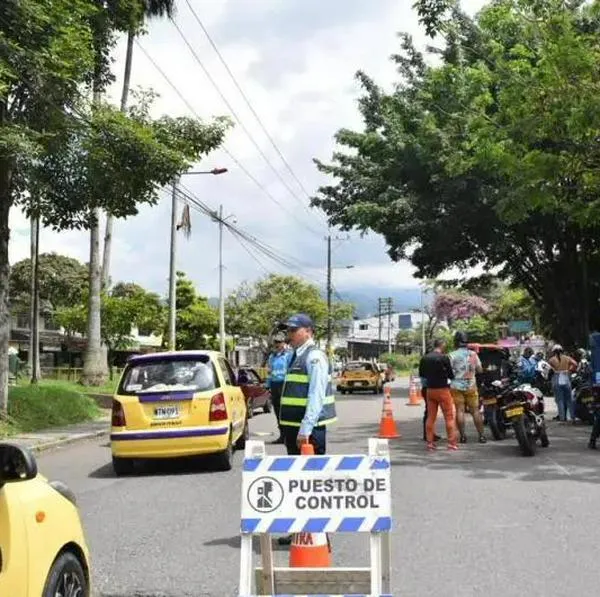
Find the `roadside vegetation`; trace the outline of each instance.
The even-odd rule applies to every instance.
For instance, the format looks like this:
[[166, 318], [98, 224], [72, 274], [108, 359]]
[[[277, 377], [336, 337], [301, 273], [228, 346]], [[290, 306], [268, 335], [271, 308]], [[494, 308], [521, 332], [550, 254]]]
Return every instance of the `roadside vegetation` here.
[[70, 389], [71, 383], [43, 383], [39, 385], [16, 386], [9, 389], [10, 398], [7, 416], [3, 414], [0, 420], [0, 437], [5, 437], [19, 433], [33, 432], [39, 430], [93, 420], [99, 417], [102, 412], [92, 397], [83, 392]]

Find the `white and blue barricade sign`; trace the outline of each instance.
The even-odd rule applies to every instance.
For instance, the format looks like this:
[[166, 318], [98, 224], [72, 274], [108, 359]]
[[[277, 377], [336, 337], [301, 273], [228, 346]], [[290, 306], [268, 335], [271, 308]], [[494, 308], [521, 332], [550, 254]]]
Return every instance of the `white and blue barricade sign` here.
[[[369, 454], [311, 456], [267, 456], [263, 442], [248, 441], [243, 466], [241, 520], [242, 548], [241, 553], [240, 596], [293, 594], [362, 595], [382, 596], [391, 594], [391, 576], [390, 533], [392, 529], [391, 484], [391, 464], [387, 440], [369, 439]], [[371, 568], [328, 568], [320, 569], [274, 568], [269, 535], [290, 533], [371, 533]], [[263, 566], [256, 570], [257, 593], [252, 592], [252, 535], [260, 535]]]

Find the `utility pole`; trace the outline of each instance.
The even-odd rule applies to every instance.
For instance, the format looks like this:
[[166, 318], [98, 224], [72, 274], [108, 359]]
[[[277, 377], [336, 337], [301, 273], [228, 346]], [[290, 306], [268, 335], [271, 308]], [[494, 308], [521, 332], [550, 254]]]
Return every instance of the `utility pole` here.
[[170, 247], [169, 285], [169, 303], [168, 336], [168, 349], [172, 351], [176, 350], [176, 250], [177, 228], [177, 214], [178, 206], [177, 191], [178, 177], [173, 179], [172, 188], [171, 226]]
[[327, 242], [327, 342], [326, 351], [329, 359], [332, 340], [332, 276], [331, 253], [331, 235], [327, 235]]
[[391, 352], [391, 317], [393, 309], [393, 299], [390, 297], [386, 298], [379, 298], [378, 302], [379, 332], [378, 355], [380, 354], [382, 339], [382, 316], [387, 314], [388, 318], [388, 327], [387, 331], [388, 339], [388, 352], [392, 353]]
[[225, 329], [224, 306], [223, 281], [223, 226], [224, 222], [223, 217], [223, 207], [221, 203], [219, 207], [218, 223], [219, 225], [219, 328], [220, 352], [225, 355], [226, 346], [225, 339]]

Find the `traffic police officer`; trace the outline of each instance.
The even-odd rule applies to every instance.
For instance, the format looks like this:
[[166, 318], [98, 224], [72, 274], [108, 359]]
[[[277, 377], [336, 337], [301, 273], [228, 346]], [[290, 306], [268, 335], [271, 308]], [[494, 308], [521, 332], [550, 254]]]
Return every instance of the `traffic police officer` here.
[[[326, 427], [336, 421], [335, 398], [331, 381], [331, 370], [325, 353], [317, 348], [313, 339], [314, 323], [307, 314], [296, 314], [289, 318], [285, 324], [288, 336], [288, 341], [294, 350], [285, 379], [282, 395], [279, 421], [282, 431], [286, 448], [289, 455], [300, 455], [303, 443], [312, 442], [316, 454], [323, 455], [326, 450]], [[291, 536], [278, 538], [279, 545], [289, 545], [292, 540]]]
[[272, 444], [284, 444], [284, 439], [279, 420], [280, 405], [283, 387], [285, 378], [290, 360], [292, 356], [292, 351], [286, 348], [285, 341], [285, 334], [279, 333], [274, 336], [274, 347], [268, 359], [267, 364], [268, 374], [266, 382], [266, 387], [270, 390], [272, 402], [278, 425], [279, 431], [279, 437]]
[[295, 314], [286, 321], [289, 342], [294, 350], [293, 356], [286, 375], [281, 401], [280, 422], [287, 451], [291, 455], [299, 455], [301, 445], [310, 441], [318, 455], [326, 454], [326, 427], [336, 421], [335, 399], [331, 381], [331, 371], [325, 354], [317, 348], [313, 339], [314, 325], [312, 319], [307, 314]]

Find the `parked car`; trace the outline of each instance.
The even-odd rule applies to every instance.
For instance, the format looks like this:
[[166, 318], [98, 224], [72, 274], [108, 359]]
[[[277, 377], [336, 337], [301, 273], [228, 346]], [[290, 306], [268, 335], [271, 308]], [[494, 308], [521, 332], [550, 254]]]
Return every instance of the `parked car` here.
[[210, 351], [182, 351], [138, 355], [130, 358], [123, 373], [113, 400], [112, 415], [111, 444], [113, 467], [117, 476], [133, 472], [136, 459], [151, 459], [210, 454], [215, 455], [222, 470], [231, 470], [234, 449], [243, 449], [248, 435], [248, 423], [246, 399], [231, 366], [221, 353]]
[[49, 481], [38, 473], [36, 460], [31, 452], [24, 448], [3, 442], [0, 446], [0, 595], [4, 597], [47, 597], [66, 596], [87, 597], [91, 594], [89, 555], [74, 494], [62, 483]]
[[357, 391], [370, 391], [376, 394], [383, 392], [383, 377], [377, 366], [370, 362], [354, 361], [348, 363], [343, 370], [336, 389], [343, 394], [350, 393]]
[[238, 383], [246, 399], [248, 413], [248, 417], [252, 417], [255, 410], [260, 409], [265, 413], [269, 413], [272, 409], [271, 395], [269, 390], [266, 388], [265, 383], [254, 368], [243, 367], [238, 369]]

